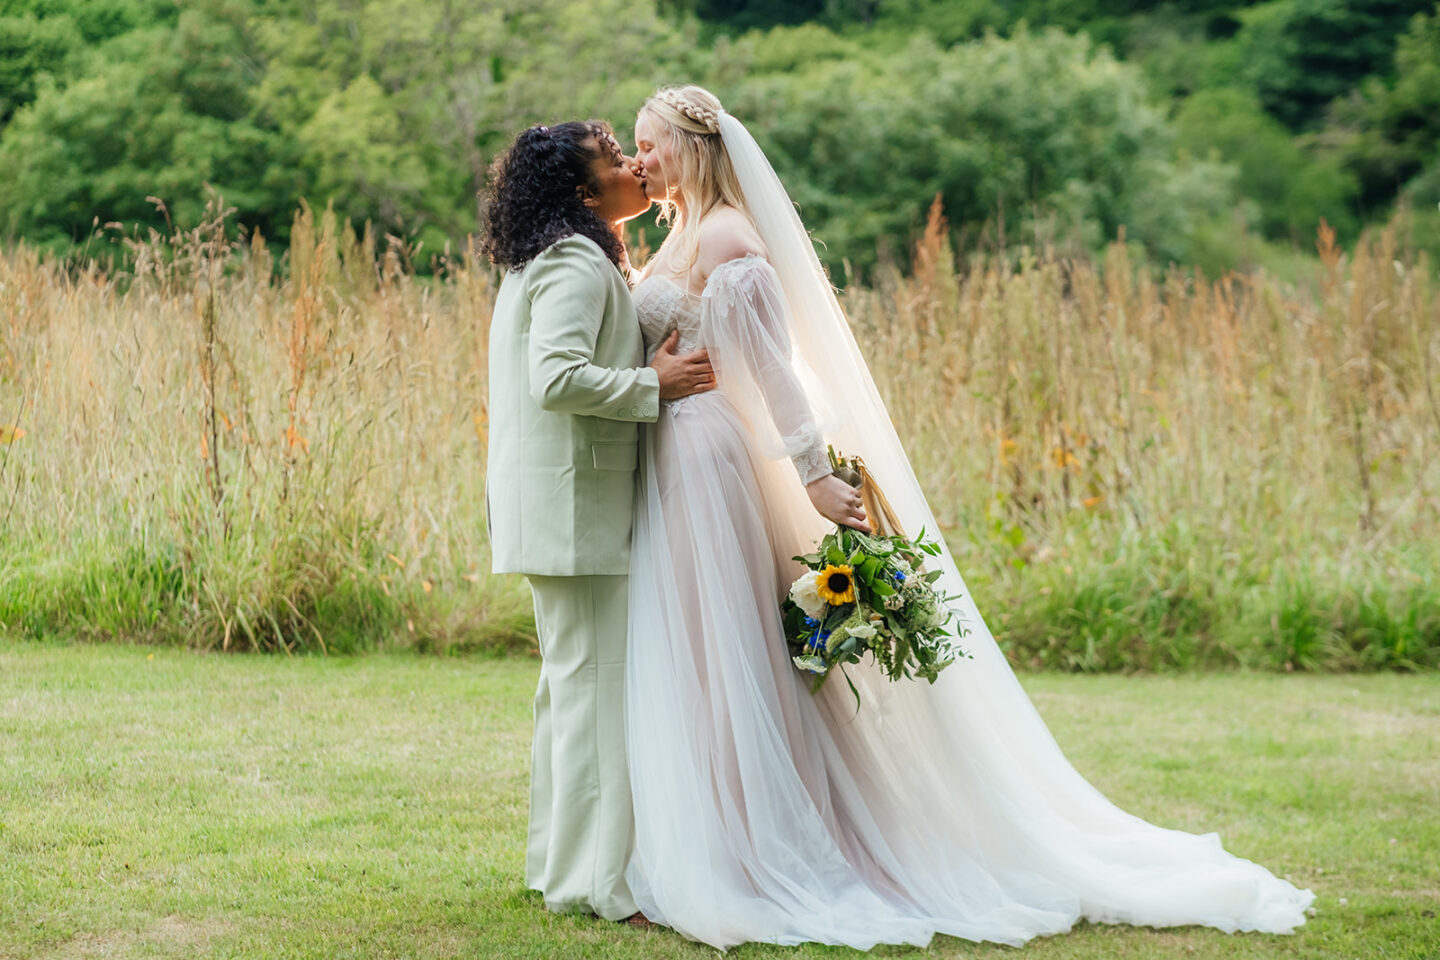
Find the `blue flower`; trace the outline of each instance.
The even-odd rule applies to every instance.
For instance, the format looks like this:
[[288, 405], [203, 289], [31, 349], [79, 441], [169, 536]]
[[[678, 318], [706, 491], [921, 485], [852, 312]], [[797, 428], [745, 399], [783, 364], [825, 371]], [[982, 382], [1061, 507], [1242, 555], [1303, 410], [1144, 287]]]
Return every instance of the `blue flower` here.
[[899, 570], [893, 573], [893, 580], [898, 584], [903, 584], [906, 578], [905, 574]]
[[817, 628], [821, 623], [816, 619], [808, 616], [803, 619], [803, 624], [806, 628], [811, 629]]

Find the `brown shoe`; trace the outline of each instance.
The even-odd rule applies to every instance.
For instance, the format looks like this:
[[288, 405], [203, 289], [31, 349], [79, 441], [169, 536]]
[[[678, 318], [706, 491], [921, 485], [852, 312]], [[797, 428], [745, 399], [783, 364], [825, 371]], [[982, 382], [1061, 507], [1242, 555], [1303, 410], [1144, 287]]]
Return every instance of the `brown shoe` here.
[[637, 928], [651, 928], [657, 926], [641, 912], [637, 912], [619, 922]]

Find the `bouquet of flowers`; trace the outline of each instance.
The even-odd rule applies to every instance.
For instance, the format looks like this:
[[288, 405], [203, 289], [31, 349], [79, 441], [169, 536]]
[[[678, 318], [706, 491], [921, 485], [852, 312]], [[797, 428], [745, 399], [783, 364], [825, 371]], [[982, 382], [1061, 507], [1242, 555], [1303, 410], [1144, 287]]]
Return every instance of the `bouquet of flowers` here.
[[[782, 605], [783, 622], [794, 664], [812, 675], [811, 693], [818, 691], [832, 672], [870, 655], [890, 680], [919, 677], [934, 683], [940, 671], [965, 654], [957, 643], [968, 631], [950, 626], [954, 615], [947, 602], [956, 598], [938, 593], [933, 586], [941, 572], [923, 570], [924, 556], [939, 556], [941, 548], [922, 533], [913, 540], [906, 538], [858, 458], [837, 457], [832, 449], [831, 459], [837, 475], [861, 488], [869, 515], [898, 532], [868, 534], [843, 526], [823, 538], [815, 552], [793, 558], [808, 568], [792, 585]], [[846, 678], [859, 706], [859, 695], [847, 673]]]

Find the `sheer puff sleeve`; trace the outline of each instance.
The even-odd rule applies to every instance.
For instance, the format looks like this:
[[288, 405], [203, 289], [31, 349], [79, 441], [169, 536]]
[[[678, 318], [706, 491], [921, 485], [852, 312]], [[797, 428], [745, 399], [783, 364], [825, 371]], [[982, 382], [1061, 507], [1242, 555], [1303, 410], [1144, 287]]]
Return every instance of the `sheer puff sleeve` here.
[[719, 386], [759, 439], [762, 451], [771, 458], [790, 457], [803, 484], [808, 484], [831, 473], [823, 432], [793, 360], [787, 324], [787, 305], [777, 273], [764, 258], [753, 255], [723, 263], [713, 270], [705, 287], [701, 317], [701, 339], [707, 345]]

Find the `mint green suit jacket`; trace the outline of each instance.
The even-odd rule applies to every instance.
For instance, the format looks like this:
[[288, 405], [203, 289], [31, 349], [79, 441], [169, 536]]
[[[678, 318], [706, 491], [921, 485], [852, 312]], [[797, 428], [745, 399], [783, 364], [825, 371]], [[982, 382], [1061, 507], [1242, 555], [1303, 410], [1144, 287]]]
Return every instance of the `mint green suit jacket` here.
[[594, 241], [576, 235], [554, 243], [521, 270], [505, 275], [496, 301], [489, 336], [489, 444], [486, 480], [487, 511], [493, 572], [561, 576], [628, 574], [638, 452], [638, 422], [654, 422], [660, 413], [658, 374], [644, 365], [643, 339], [626, 281]]

